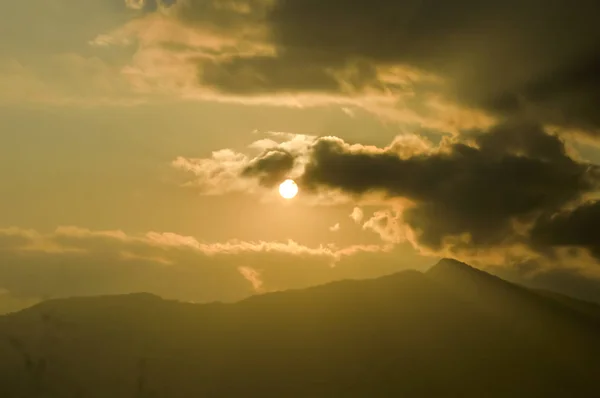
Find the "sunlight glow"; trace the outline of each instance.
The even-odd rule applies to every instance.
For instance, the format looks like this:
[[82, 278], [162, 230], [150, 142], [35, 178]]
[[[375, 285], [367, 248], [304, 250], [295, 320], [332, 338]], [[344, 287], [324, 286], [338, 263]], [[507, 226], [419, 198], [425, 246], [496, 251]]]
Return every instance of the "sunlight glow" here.
[[286, 180], [280, 184], [279, 188], [279, 192], [282, 197], [286, 199], [291, 199], [295, 197], [297, 195], [298, 191], [298, 187], [296, 183], [292, 180], [288, 179]]

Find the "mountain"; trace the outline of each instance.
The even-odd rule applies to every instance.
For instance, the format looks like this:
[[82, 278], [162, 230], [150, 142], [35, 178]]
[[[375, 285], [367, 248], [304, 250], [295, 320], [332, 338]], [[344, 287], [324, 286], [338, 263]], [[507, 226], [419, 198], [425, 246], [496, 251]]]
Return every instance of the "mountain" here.
[[26, 310], [0, 318], [0, 397], [96, 397], [100, 398], [141, 397], [467, 397], [595, 397], [600, 363], [600, 307], [563, 296], [526, 289], [458, 262], [445, 259], [425, 273], [409, 271], [370, 280], [348, 280], [310, 288], [259, 295], [233, 304], [191, 304], [165, 300], [149, 294], [64, 299], [44, 302]]

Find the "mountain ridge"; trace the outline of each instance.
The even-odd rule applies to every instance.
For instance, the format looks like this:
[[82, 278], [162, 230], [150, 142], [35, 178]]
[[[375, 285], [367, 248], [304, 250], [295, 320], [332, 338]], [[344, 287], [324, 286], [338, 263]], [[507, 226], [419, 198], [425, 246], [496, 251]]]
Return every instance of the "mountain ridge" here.
[[506, 285], [514, 286], [525, 290], [551, 296], [555, 296], [600, 308], [600, 303], [572, 297], [568, 295], [547, 289], [532, 288], [508, 281], [498, 276], [451, 258], [443, 258], [423, 272], [411, 269], [404, 270], [372, 278], [358, 279], [341, 279], [314, 286], [259, 293], [232, 303], [223, 303], [219, 301], [200, 303], [196, 303], [172, 299], [166, 299], [158, 295], [147, 292], [135, 292], [131, 293], [87, 296], [78, 296], [49, 299], [20, 310], [5, 314], [0, 314], [0, 317], [34, 309], [43, 308], [49, 305], [54, 305], [62, 303], [67, 303], [74, 300], [80, 301], [91, 300], [89, 301], [122, 299], [149, 300], [159, 300], [176, 303], [195, 305], [233, 304], [255, 299], [262, 296], [278, 295], [284, 293], [318, 290], [324, 288], [359, 283], [368, 283], [386, 281], [409, 274], [431, 276], [437, 273], [445, 273], [452, 270], [466, 273], [475, 277], [492, 279]]
[[600, 370], [600, 326], [595, 318], [548, 297], [453, 260], [442, 260], [428, 272], [406, 271], [367, 280], [344, 280], [310, 288], [261, 294], [233, 303], [193, 304], [167, 300], [145, 293], [116, 296], [92, 297], [52, 300], [0, 318], [0, 397], [167, 397], [171, 398], [259, 396], [268, 397], [382, 397], [398, 396], [421, 397], [512, 397], [561, 396], [584, 397], [596, 386], [595, 376]]

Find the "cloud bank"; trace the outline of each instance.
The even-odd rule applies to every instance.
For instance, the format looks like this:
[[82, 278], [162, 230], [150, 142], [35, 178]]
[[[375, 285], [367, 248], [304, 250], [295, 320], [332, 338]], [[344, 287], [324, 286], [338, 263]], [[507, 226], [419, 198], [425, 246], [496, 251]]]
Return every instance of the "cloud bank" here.
[[[553, 249], [571, 247], [587, 250], [600, 259], [594, 231], [598, 221], [598, 203], [591, 198], [600, 191], [600, 169], [598, 165], [580, 160], [566, 146], [562, 139], [536, 123], [512, 121], [499, 124], [486, 131], [473, 131], [462, 139], [444, 139], [436, 146], [415, 136], [400, 136], [384, 148], [348, 143], [337, 137], [312, 137], [311, 144], [295, 152], [280, 151], [276, 146], [246, 160], [247, 166], [238, 168], [236, 180], [252, 182], [271, 187], [295, 168], [298, 173], [296, 179], [304, 195], [319, 197], [339, 195], [355, 202], [368, 198], [390, 209], [378, 212], [363, 224], [363, 228], [376, 232], [387, 242], [411, 241], [422, 253], [459, 256], [478, 255], [485, 251], [521, 252], [522, 257], [539, 253], [550, 254]], [[357, 223], [361, 223], [365, 214], [357, 207], [350, 216]]]
[[[14, 82], [28, 86], [31, 100], [48, 101], [57, 95], [69, 103], [77, 99], [131, 102], [138, 100], [179, 98], [295, 106], [335, 104], [361, 107], [385, 118], [452, 134], [474, 128], [485, 128], [500, 120], [518, 118], [598, 136], [600, 119], [596, 111], [600, 98], [600, 86], [596, 72], [600, 58], [600, 34], [593, 28], [600, 7], [596, 1], [570, 2], [562, 0], [543, 5], [536, 0], [514, 0], [484, 3], [470, 0], [441, 4], [432, 0], [355, 0], [352, 4], [339, 0], [145, 0], [90, 1], [80, 4], [62, 0], [53, 8], [38, 0], [34, 1], [42, 20], [15, 3], [1, 22], [11, 40], [0, 49], [0, 66], [21, 65], [5, 76], [6, 93], [25, 101]], [[81, 56], [82, 62], [68, 64], [82, 78], [77, 85], [85, 95], [75, 90], [70, 81], [55, 88], [54, 78], [39, 68], [58, 55]], [[79, 26], [77, 32], [47, 34], [48, 26]], [[23, 56], [23, 48], [51, 54], [36, 60]], [[31, 27], [25, 36], [23, 26]]]
[[[150, 232], [137, 236], [129, 235], [121, 231], [96, 231], [74, 227], [61, 227], [48, 234], [16, 228], [0, 229], [0, 309], [13, 310], [43, 299], [82, 295], [122, 294], [133, 292], [151, 292], [166, 298], [198, 302], [237, 300], [258, 292], [304, 287], [339, 279], [375, 276], [391, 272], [400, 266], [385, 258], [393, 249], [388, 245], [356, 245], [337, 247], [332, 244], [309, 248], [293, 241], [281, 242], [261, 242], [235, 241], [204, 243], [192, 237], [169, 233]], [[373, 267], [361, 265], [366, 255], [378, 257], [385, 260]]]
[[127, 0], [125, 4], [136, 16], [119, 27], [100, 33], [92, 43], [105, 45], [135, 45], [135, 55], [124, 70], [138, 90], [172, 91], [189, 98], [280, 104], [313, 104], [334, 103], [360, 106], [388, 118], [449, 132], [478, 127], [488, 127], [496, 120], [519, 117], [545, 125], [558, 125], [597, 136], [600, 121], [595, 110], [600, 98], [600, 91], [596, 71], [600, 57], [600, 35], [593, 28], [600, 6], [591, 0], [575, 4], [560, 0], [543, 6], [536, 0], [489, 2], [466, 0], [444, 4], [430, 0], [376, 1], [357, 0], [351, 4], [338, 0], [315, 1], [311, 0], [184, 0], [164, 2]]

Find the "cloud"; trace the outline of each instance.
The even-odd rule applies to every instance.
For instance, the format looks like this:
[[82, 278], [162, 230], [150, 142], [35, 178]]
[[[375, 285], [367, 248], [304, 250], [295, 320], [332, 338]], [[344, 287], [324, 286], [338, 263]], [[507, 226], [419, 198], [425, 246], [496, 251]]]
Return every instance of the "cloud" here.
[[[116, 294], [145, 291], [157, 294], [166, 298], [197, 302], [238, 300], [255, 293], [309, 286], [347, 278], [368, 278], [386, 274], [407, 268], [420, 267], [436, 261], [415, 257], [394, 244], [374, 245], [354, 245], [338, 248], [332, 245], [309, 247], [293, 242], [250, 242], [238, 241], [203, 243], [192, 237], [171, 233], [148, 232], [142, 235], [130, 235], [118, 230], [98, 231], [75, 227], [61, 227], [48, 234], [16, 228], [0, 229], [0, 312], [14, 311], [49, 298], [85, 295]], [[579, 282], [593, 287], [599, 275], [588, 268], [594, 263], [582, 253], [559, 249], [556, 262], [551, 263], [539, 254], [530, 257], [536, 261], [535, 278], [542, 279], [550, 272], [577, 276]], [[483, 266], [488, 265], [485, 258], [477, 256]]]
[[[597, 245], [590, 238], [597, 205], [585, 202], [598, 193], [600, 184], [600, 166], [574, 158], [560, 138], [535, 123], [515, 120], [499, 124], [486, 131], [468, 131], [460, 138], [448, 138], [435, 145], [417, 136], [398, 136], [389, 146], [383, 147], [347, 143], [338, 137], [313, 138], [310, 146], [303, 146], [301, 151], [280, 153], [272, 148], [250, 161], [261, 173], [240, 172], [238, 177], [264, 181], [276, 180], [287, 173], [297, 162], [301, 163], [296, 180], [307, 197], [334, 193], [359, 202], [368, 198], [382, 206], [390, 206], [390, 210], [379, 211], [363, 224], [363, 228], [377, 232], [385, 242], [396, 243], [408, 240], [424, 254], [442, 255], [484, 256], [483, 251], [489, 251], [491, 258], [499, 256], [495, 252], [500, 250], [513, 256], [526, 257], [536, 241], [547, 247], [571, 245], [597, 251]], [[359, 224], [365, 216], [357, 206], [350, 217]], [[296, 160], [289, 159], [290, 153]]]
[[76, 227], [61, 227], [48, 234], [16, 228], [0, 229], [0, 287], [2, 294], [0, 306], [8, 307], [8, 293], [12, 308], [16, 308], [18, 302], [33, 302], [48, 298], [79, 295], [116, 294], [145, 291], [157, 294], [167, 298], [199, 302], [219, 300], [230, 301], [240, 299], [254, 293], [258, 289], [265, 291], [304, 287], [337, 279], [374, 276], [390, 272], [399, 266], [386, 260], [377, 265], [360, 266], [362, 256], [386, 256], [394, 249], [388, 245], [352, 245], [340, 248], [332, 244], [309, 247], [293, 241], [277, 242], [251, 241], [201, 242], [193, 237], [165, 232], [151, 232], [141, 235], [130, 235], [118, 230], [97, 231]]
[[[285, 242], [248, 241], [232, 240], [224, 242], [208, 243], [203, 243], [190, 236], [184, 236], [168, 232], [161, 233], [151, 231], [142, 236], [130, 236], [121, 231], [97, 231], [76, 227], [60, 227], [55, 230], [54, 234], [47, 236], [36, 234], [34, 238], [28, 240], [24, 248], [31, 250], [45, 250], [50, 247], [59, 247], [58, 251], [68, 251], [74, 249], [78, 249], [82, 251], [102, 251], [108, 248], [113, 249], [119, 245], [133, 253], [146, 254], [164, 255], [170, 250], [178, 250], [189, 251], [206, 256], [233, 255], [248, 253], [278, 253], [299, 256], [320, 256], [333, 262], [355, 251], [370, 251], [385, 250], [385, 247], [356, 245], [338, 249], [335, 245], [323, 245], [313, 248], [302, 245], [292, 240]], [[21, 232], [10, 232], [19, 236]]]
[[467, 0], [440, 5], [432, 0], [392, 2], [386, 0], [345, 2], [334, 0], [323, 2], [296, 0], [281, 0], [276, 2], [270, 18], [274, 38], [281, 52], [302, 54], [307, 63], [320, 62], [327, 65], [340, 65], [357, 58], [367, 59], [376, 64], [407, 64], [444, 77], [447, 82], [446, 93], [464, 103], [502, 114], [528, 114], [542, 121], [598, 128], [597, 112], [592, 112], [599, 97], [597, 73], [599, 34], [589, 32], [585, 27], [594, 23], [599, 7], [597, 3], [587, 2], [576, 7], [567, 2], [557, 2], [541, 9], [534, 0], [483, 3]]
[[332, 232], [338, 232], [340, 229], [340, 225], [341, 224], [337, 223], [335, 224], [328, 229]]
[[352, 213], [350, 214], [350, 218], [356, 223], [360, 223], [364, 217], [364, 213], [361, 208], [357, 207], [354, 207]]
[[145, 3], [145, 0], [125, 0], [125, 3], [128, 8], [134, 9], [138, 10], [143, 8]]
[[260, 184], [268, 187], [272, 187], [279, 184], [284, 180], [294, 167], [295, 159], [293, 155], [283, 149], [275, 148], [266, 151], [258, 157], [249, 162], [242, 172], [242, 176], [255, 177], [259, 180]]
[[[248, 145], [249, 153], [243, 153], [228, 149], [224, 149], [212, 152], [211, 156], [207, 158], [190, 158], [178, 157], [171, 162], [171, 167], [193, 175], [193, 179], [187, 179], [183, 185], [197, 190], [203, 195], [218, 195], [236, 192], [242, 192], [248, 194], [265, 194], [271, 192], [272, 188], [288, 178], [293, 178], [300, 175], [307, 160], [308, 153], [316, 137], [307, 135], [278, 132], [266, 132], [267, 138], [261, 138]], [[257, 155], [253, 155], [256, 151], [260, 151]]]
[[175, 168], [195, 175], [194, 179], [185, 183], [186, 186], [192, 186], [196, 188], [205, 195], [216, 195], [230, 192], [243, 191], [250, 192], [254, 187], [249, 180], [244, 180], [239, 178], [244, 172], [250, 163], [250, 159], [245, 155], [229, 149], [218, 150], [213, 152], [210, 158], [190, 158], [178, 157], [170, 163]]
[[403, 223], [401, 219], [402, 213], [401, 211], [382, 210], [374, 213], [372, 217], [363, 224], [363, 229], [370, 230], [379, 235], [383, 241], [391, 243], [399, 243], [406, 240], [405, 232], [403, 230]]
[[490, 118], [480, 111], [455, 103], [443, 93], [444, 81], [438, 76], [404, 62], [384, 63], [366, 56], [337, 58], [336, 52], [325, 53], [315, 48], [298, 49], [278, 39], [278, 11], [284, 1], [261, 0], [231, 1], [189, 0], [176, 2], [134, 1], [127, 0], [123, 8], [130, 8], [131, 17], [120, 20], [122, 25], [101, 31], [87, 41], [93, 49], [111, 57], [124, 51], [129, 57], [117, 76], [127, 80], [131, 94], [147, 101], [167, 98], [220, 101], [287, 106], [317, 106], [329, 104], [338, 104], [347, 109], [360, 107], [388, 119], [454, 132], [462, 128], [482, 127], [490, 123]]
[[[264, 200], [276, 200], [278, 197], [272, 189], [287, 178], [300, 179], [311, 160], [316, 144], [324, 139], [344, 143], [341, 139], [334, 137], [321, 137], [281, 132], [266, 132], [267, 138], [261, 138], [248, 145], [248, 150], [243, 153], [228, 148], [212, 152], [211, 157], [201, 158], [190, 158], [178, 157], [171, 162], [172, 167], [194, 177], [185, 179], [182, 185], [196, 190], [204, 195], [220, 195], [238, 192], [253, 195], [258, 195]], [[388, 146], [381, 148], [371, 145], [354, 144], [349, 145], [350, 151], [377, 154], [391, 153], [404, 159], [417, 155], [430, 153], [437, 150], [429, 140], [414, 134], [403, 134], [395, 137]], [[330, 190], [313, 191], [311, 195], [305, 195], [295, 200], [312, 205], [334, 205], [352, 202], [360, 199], [340, 190]], [[381, 204], [381, 198], [376, 197], [372, 198], [360, 198], [361, 203], [368, 204], [371, 200], [376, 204]]]
[[202, 25], [206, 24], [222, 30], [237, 32], [243, 32], [260, 26], [264, 24], [274, 0], [186, 0], [177, 2], [175, 9], [176, 16], [185, 22], [194, 25]]
[[[417, 135], [400, 135], [385, 147], [348, 143], [337, 137], [302, 137], [281, 133], [271, 133], [271, 138], [257, 140], [250, 147], [261, 152], [256, 156], [228, 153], [223, 163], [215, 158], [195, 161], [198, 165], [208, 161], [211, 165], [202, 172], [196, 171], [198, 186], [220, 187], [219, 193], [228, 192], [234, 185], [248, 193], [258, 193], [261, 186], [271, 187], [292, 173], [304, 193], [303, 198], [307, 203], [325, 204], [329, 199], [388, 207], [375, 213], [372, 218], [363, 223], [364, 213], [357, 206], [350, 216], [355, 222], [376, 233], [386, 242], [393, 244], [409, 241], [424, 255], [459, 256], [463, 259], [485, 258], [494, 263], [532, 257], [531, 246], [540, 251], [567, 245], [575, 239], [564, 237], [568, 230], [579, 231], [575, 221], [560, 221], [560, 213], [582, 204], [598, 193], [600, 178], [600, 166], [576, 158], [560, 137], [534, 123], [516, 120], [499, 124], [486, 131], [473, 130], [455, 138], [444, 138], [436, 145]], [[549, 216], [555, 224], [561, 222], [562, 239], [557, 232], [552, 239], [540, 233], [549, 222]], [[596, 250], [595, 244], [583, 236], [593, 236], [584, 225], [578, 241], [576, 246]], [[577, 212], [590, 212], [586, 206]], [[593, 219], [593, 215], [586, 216], [580, 219]], [[231, 158], [240, 159], [231, 163]]]
[[253, 289], [258, 293], [262, 292], [263, 281], [260, 277], [260, 272], [253, 268], [241, 266], [242, 267], [238, 267], [238, 270], [246, 280], [251, 283]]
[[496, 126], [488, 133], [475, 137], [475, 147], [457, 142], [436, 153], [414, 156], [404, 159], [389, 151], [378, 152], [366, 150], [358, 150], [338, 139], [322, 138], [315, 143], [311, 158], [300, 181], [304, 190], [340, 189], [350, 194], [361, 195], [379, 191], [383, 196], [405, 198], [416, 203], [403, 213], [404, 221], [417, 232], [421, 243], [433, 249], [441, 249], [446, 237], [464, 236], [473, 246], [499, 245], [517, 237], [513, 223], [527, 223], [543, 212], [556, 211], [582, 195], [597, 188], [598, 181], [594, 172], [597, 166], [577, 162], [569, 157], [559, 139], [546, 133], [538, 126], [526, 124], [509, 124]]
[[598, 229], [600, 225], [600, 201], [592, 201], [580, 205], [574, 208], [565, 210], [555, 214], [546, 215], [538, 220], [532, 232], [532, 238], [535, 244], [542, 247], [582, 247], [589, 250], [594, 256], [600, 260], [600, 239], [598, 239]]
[[227, 93], [236, 94], [257, 95], [262, 93], [285, 92], [337, 92], [341, 90], [340, 84], [332, 74], [316, 65], [312, 66], [300, 64], [291, 60], [283, 60], [277, 57], [267, 56], [260, 57], [240, 57], [218, 62], [206, 63], [201, 64], [201, 82], [205, 85]]
[[565, 248], [556, 250], [552, 259], [535, 257], [523, 262], [516, 262], [511, 268], [501, 264], [490, 267], [485, 267], [486, 270], [503, 278], [532, 288], [548, 290], [589, 301], [594, 301], [600, 303], [600, 273], [596, 262], [584, 249]]
[[[591, 32], [599, 6], [593, 1], [575, 7], [564, 0], [542, 8], [533, 0], [484, 3], [467, 0], [440, 5], [430, 0], [408, 0], [400, 2], [355, 0], [351, 5], [339, 0], [317, 1], [291, 0], [215, 0], [147, 1], [134, 0], [90, 1], [79, 4], [63, 0], [52, 6], [35, 0], [36, 15], [15, 2], [0, 22], [9, 40], [0, 47], [0, 53], [36, 72], [33, 81], [29, 73], [6, 75], [6, 83], [25, 86], [27, 95], [18, 96], [19, 88], [1, 91], [22, 101], [59, 96], [62, 104], [83, 101], [90, 104], [182, 99], [290, 106], [317, 106], [334, 103], [345, 109], [361, 108], [404, 125], [455, 134], [474, 128], [486, 128], [506, 118], [524, 118], [542, 124], [580, 130], [597, 138], [600, 130], [596, 103], [600, 102], [600, 87], [596, 73], [599, 57], [600, 33]], [[47, 56], [32, 60], [33, 48], [48, 55], [69, 54], [100, 60], [111, 72], [88, 70], [76, 85], [86, 91], [86, 97], [59, 79], [58, 94], [46, 92], [54, 79], [36, 76], [47, 62]], [[76, 32], [48, 27], [78, 25]], [[101, 87], [120, 87], [107, 96]]]
[[[446, 131], [489, 126], [496, 117], [529, 117], [541, 123], [574, 126], [593, 132], [599, 128], [595, 108], [599, 93], [595, 70], [599, 59], [597, 50], [600, 34], [590, 33], [585, 27], [595, 24], [598, 5], [592, 2], [576, 7], [565, 1], [541, 9], [534, 0], [482, 4], [469, 0], [440, 5], [431, 1], [410, 0], [401, 2], [357, 0], [351, 4], [337, 0], [321, 2], [297, 0], [244, 0], [221, 2], [205, 0], [189, 0], [179, 2], [163, 15], [173, 24], [178, 24], [191, 32], [200, 32], [244, 44], [238, 52], [220, 49], [210, 58], [205, 51], [193, 61], [197, 68], [198, 86], [205, 87], [217, 97], [249, 101], [260, 97], [282, 103], [285, 96], [294, 96], [306, 104], [320, 96], [328, 101], [363, 107], [381, 115]], [[188, 44], [190, 40], [179, 36], [174, 42]], [[247, 51], [251, 44], [266, 51]], [[161, 36], [174, 38], [170, 31], [164, 31]]]

